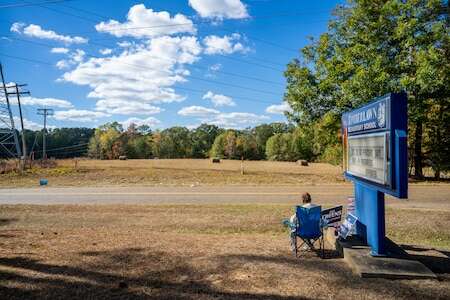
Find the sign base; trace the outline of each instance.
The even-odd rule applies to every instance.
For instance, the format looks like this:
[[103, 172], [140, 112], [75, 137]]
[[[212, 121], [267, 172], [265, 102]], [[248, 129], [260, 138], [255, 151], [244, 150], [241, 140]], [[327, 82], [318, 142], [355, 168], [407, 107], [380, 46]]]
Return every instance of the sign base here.
[[354, 182], [355, 192], [355, 213], [358, 220], [356, 227], [357, 235], [371, 247], [371, 256], [386, 256], [385, 233], [385, 204], [384, 193], [358, 182]]

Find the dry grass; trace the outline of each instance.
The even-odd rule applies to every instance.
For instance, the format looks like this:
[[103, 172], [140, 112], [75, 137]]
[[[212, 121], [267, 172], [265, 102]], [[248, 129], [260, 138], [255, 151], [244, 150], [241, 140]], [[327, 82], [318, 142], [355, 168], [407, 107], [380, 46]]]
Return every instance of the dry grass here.
[[321, 183], [334, 183], [343, 181], [342, 172], [340, 168], [328, 164], [314, 163], [309, 166], [301, 166], [295, 162], [244, 161], [244, 175], [241, 174], [241, 161], [222, 160], [220, 164], [214, 164], [206, 159], [162, 159], [160, 160], [131, 160], [123, 161], [79, 160], [75, 169], [75, 160], [64, 160], [58, 161], [58, 167], [53, 169], [39, 168], [29, 169], [25, 175], [20, 175], [13, 173], [0, 175], [0, 187], [23, 187], [36, 186], [40, 178], [47, 178], [55, 186], [106, 186], [113, 185], [117, 186], [138, 185], [151, 186], [160, 185], [276, 185], [310, 184]]
[[[187, 299], [391, 299], [448, 299], [450, 295], [450, 274], [448, 257], [436, 261], [441, 265], [447, 263], [440, 273], [441, 281], [423, 280], [419, 281], [370, 279], [361, 279], [353, 275], [340, 258], [319, 259], [312, 252], [296, 260], [289, 251], [287, 236], [280, 224], [281, 219], [291, 213], [292, 206], [267, 204], [212, 205], [91, 205], [37, 206], [21, 205], [0, 207], [0, 293], [3, 299], [49, 298], [129, 299], [140, 298]], [[426, 246], [449, 247], [450, 212], [430, 211], [427, 218], [423, 218], [423, 212], [415, 209], [388, 210], [388, 235], [399, 243], [417, 243]]]

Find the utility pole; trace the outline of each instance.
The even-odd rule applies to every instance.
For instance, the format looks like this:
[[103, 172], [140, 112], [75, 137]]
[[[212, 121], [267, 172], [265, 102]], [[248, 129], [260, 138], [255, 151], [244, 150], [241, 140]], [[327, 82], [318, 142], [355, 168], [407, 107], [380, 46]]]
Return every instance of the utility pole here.
[[18, 84], [16, 83], [12, 86], [6, 87], [9, 88], [15, 88], [15, 92], [8, 92], [7, 95], [16, 95], [17, 99], [20, 117], [21, 127], [22, 147], [22, 151], [21, 164], [20, 166], [21, 172], [23, 172], [26, 164], [27, 150], [26, 146], [25, 133], [22, 110], [21, 106], [20, 97], [22, 95], [30, 95], [30, 91], [21, 91], [20, 92], [19, 87], [23, 87], [27, 85], [25, 84]]
[[38, 109], [37, 112], [38, 115], [43, 115], [44, 117], [43, 139], [43, 157], [41, 157], [45, 160], [47, 159], [46, 148], [46, 135], [47, 131], [46, 128], [47, 120], [47, 116], [53, 115], [54, 114], [54, 110], [53, 109], [43, 108], [42, 109]]
[[[7, 126], [4, 128], [0, 128], [0, 147], [4, 150], [10, 155], [14, 157], [16, 156], [21, 157], [21, 151], [16, 130], [15, 131], [14, 121], [10, 105], [8, 89], [4, 77], [2, 64], [0, 62], [0, 70], [1, 82], [5, 101], [0, 100], [0, 123]], [[13, 149], [15, 145], [15, 154]]]

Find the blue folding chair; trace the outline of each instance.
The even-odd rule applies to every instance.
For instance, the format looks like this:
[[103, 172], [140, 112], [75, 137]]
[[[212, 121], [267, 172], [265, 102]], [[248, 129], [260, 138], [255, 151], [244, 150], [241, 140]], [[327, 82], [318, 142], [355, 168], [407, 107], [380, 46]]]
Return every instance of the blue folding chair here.
[[[323, 230], [321, 222], [321, 206], [314, 206], [309, 208], [301, 206], [296, 206], [296, 214], [298, 222], [295, 232], [294, 244], [295, 252], [296, 257], [298, 257], [298, 251], [302, 246], [306, 244], [314, 251], [314, 243], [319, 240], [319, 248], [320, 254], [323, 259], [324, 255], [324, 247]], [[297, 238], [301, 238], [302, 242], [299, 246], [297, 243]]]

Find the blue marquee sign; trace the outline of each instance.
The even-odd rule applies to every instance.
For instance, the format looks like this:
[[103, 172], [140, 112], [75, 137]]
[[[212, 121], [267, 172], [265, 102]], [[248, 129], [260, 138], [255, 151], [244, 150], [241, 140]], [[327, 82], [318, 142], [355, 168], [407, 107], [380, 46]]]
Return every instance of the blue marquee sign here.
[[351, 134], [374, 131], [381, 129], [386, 129], [387, 125], [385, 121], [390, 119], [390, 115], [385, 115], [390, 113], [389, 107], [387, 107], [389, 104], [389, 97], [385, 97], [380, 100], [369, 104], [359, 109], [357, 109], [348, 113], [344, 114], [343, 119], [344, 126], [346, 126], [349, 133]]
[[399, 198], [407, 198], [407, 146], [406, 142], [407, 128], [407, 98], [405, 93], [392, 93], [376, 99], [367, 105], [344, 114], [342, 118], [342, 128], [344, 148], [344, 162], [345, 176], [352, 180], [356, 179], [367, 185]]
[[407, 138], [407, 97], [405, 93], [392, 93], [376, 99], [362, 107], [343, 114], [342, 119], [342, 130], [344, 169], [345, 177], [353, 181], [355, 188], [355, 214], [358, 220], [357, 227], [357, 232], [371, 247], [373, 256], [385, 255], [385, 227], [384, 192], [399, 198], [407, 198], [408, 192]]

